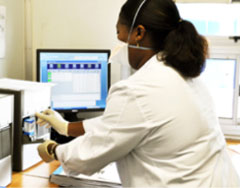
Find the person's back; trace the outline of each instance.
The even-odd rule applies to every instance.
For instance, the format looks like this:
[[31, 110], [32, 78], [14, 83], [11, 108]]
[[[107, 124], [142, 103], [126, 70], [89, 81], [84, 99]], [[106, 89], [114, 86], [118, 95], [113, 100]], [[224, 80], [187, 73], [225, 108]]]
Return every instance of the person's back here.
[[[235, 173], [230, 160], [226, 153], [224, 137], [220, 129], [211, 99], [205, 87], [198, 78], [185, 80], [173, 69], [156, 60], [155, 56], [148, 62], [142, 68], [126, 81], [118, 85], [125, 85], [129, 90], [134, 91], [134, 97], [139, 109], [141, 109], [143, 118], [146, 122], [145, 125], [148, 133], [131, 153], [119, 161], [120, 167], [124, 164], [125, 168], [120, 170], [124, 180], [128, 179], [126, 187], [150, 186], [163, 187], [213, 187], [240, 186], [239, 180]], [[129, 120], [127, 116], [122, 117], [124, 122], [129, 122], [131, 118], [138, 114], [136, 107], [135, 110], [136, 114], [132, 114]], [[226, 174], [223, 182], [222, 174]], [[221, 163], [224, 159], [225, 163]]]

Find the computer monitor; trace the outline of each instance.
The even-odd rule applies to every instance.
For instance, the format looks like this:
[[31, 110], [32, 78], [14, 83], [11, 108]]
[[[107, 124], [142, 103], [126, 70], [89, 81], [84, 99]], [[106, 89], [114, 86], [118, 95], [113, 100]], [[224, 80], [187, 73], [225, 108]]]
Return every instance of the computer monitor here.
[[105, 109], [107, 96], [110, 83], [110, 66], [108, 63], [108, 59], [110, 54], [110, 50], [86, 50], [80, 49], [76, 50], [64, 49], [37, 49], [37, 79], [41, 82], [47, 82], [55, 84], [52, 89], [51, 98], [51, 108], [57, 111], [65, 113], [76, 113], [82, 111], [100, 111]]

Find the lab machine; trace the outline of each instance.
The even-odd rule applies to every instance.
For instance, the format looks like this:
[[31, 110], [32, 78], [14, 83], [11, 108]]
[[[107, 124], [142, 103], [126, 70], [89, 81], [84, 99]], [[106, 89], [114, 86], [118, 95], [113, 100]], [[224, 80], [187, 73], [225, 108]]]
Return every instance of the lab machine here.
[[13, 95], [9, 95], [3, 94], [0, 93], [0, 187], [2, 187], [6, 186], [11, 183], [12, 175], [12, 134], [13, 114], [13, 102], [14, 98]]
[[42, 127], [36, 125], [35, 113], [45, 110], [50, 107], [51, 84], [28, 81], [19, 80], [6, 78], [2, 78], [0, 81], [0, 93], [11, 94], [14, 96], [14, 104], [13, 139], [13, 171], [21, 171], [26, 169], [41, 161], [41, 159], [38, 154], [37, 149], [38, 145], [44, 141], [45, 139], [49, 139], [50, 137], [49, 129]]

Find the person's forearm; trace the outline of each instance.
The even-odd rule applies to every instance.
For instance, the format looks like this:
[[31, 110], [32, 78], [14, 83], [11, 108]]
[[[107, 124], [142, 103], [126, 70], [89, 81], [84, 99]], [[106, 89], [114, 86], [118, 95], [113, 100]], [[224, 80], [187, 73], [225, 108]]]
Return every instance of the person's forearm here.
[[68, 129], [68, 135], [74, 137], [80, 136], [84, 134], [85, 134], [84, 127], [83, 129], [83, 124], [80, 120], [80, 122], [69, 122]]

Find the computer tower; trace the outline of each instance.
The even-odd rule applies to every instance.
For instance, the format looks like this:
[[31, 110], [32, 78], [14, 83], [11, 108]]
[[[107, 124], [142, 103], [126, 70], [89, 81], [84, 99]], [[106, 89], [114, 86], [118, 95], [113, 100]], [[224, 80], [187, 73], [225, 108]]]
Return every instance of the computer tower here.
[[49, 84], [19, 80], [4, 78], [0, 79], [0, 93], [11, 94], [14, 96], [14, 110], [13, 143], [13, 158], [12, 163], [14, 171], [21, 171], [26, 169], [32, 166], [41, 161], [41, 159], [37, 151], [37, 146], [41, 143], [46, 139], [50, 139], [50, 131], [44, 127], [36, 126], [35, 112], [40, 112], [50, 107], [51, 101], [50, 103], [51, 85]]
[[0, 187], [2, 187], [6, 186], [11, 183], [12, 177], [12, 133], [13, 113], [13, 95], [10, 95], [0, 94]]

